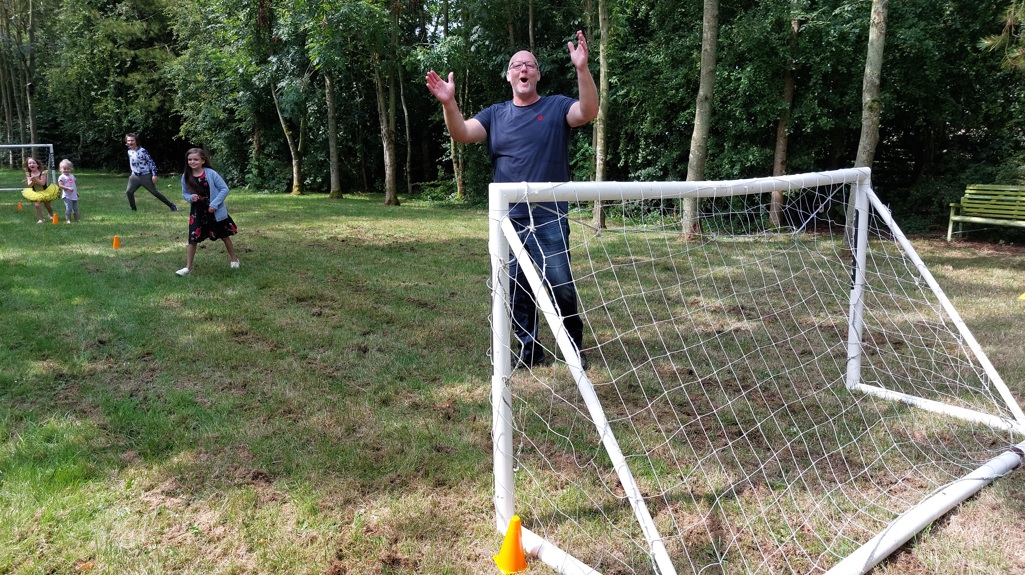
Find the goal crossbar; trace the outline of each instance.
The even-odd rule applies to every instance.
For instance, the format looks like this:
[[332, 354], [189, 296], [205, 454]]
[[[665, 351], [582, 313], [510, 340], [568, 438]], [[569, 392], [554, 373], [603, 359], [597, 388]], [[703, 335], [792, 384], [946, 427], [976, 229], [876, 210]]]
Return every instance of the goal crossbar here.
[[760, 178], [720, 181], [614, 182], [600, 182], [494, 183], [489, 186], [492, 209], [502, 210], [500, 205], [496, 206], [494, 202], [502, 203], [568, 201], [632, 200], [650, 198], [712, 198], [759, 194], [805, 188], [834, 185], [839, 181], [854, 184], [861, 182], [867, 183], [868, 173], [867, 168], [856, 168], [817, 173], [786, 175], [769, 178]]
[[[847, 390], [983, 425], [1019, 438], [1025, 437], [1025, 415], [1009, 389], [916, 252], [872, 190], [869, 169], [862, 168], [809, 174], [722, 182], [583, 182], [491, 184], [489, 249], [492, 265], [492, 391], [496, 526], [502, 533], [517, 510], [517, 473], [523, 471], [518, 453], [535, 442], [514, 421], [516, 417], [512, 366], [514, 342], [511, 323], [509, 261], [517, 258], [538, 306], [574, 386], [584, 417], [592, 426], [592, 437], [601, 444], [609, 471], [616, 476], [616, 489], [632, 510], [644, 543], [641, 553], [651, 573], [676, 574], [683, 565], [698, 571], [693, 559], [673, 556], [689, 535], [675, 535], [673, 551], [666, 547], [664, 508], [675, 496], [652, 501], [644, 492], [653, 490], [649, 479], [639, 484], [632, 467], [650, 465], [634, 453], [624, 454], [616, 429], [623, 424], [610, 422], [599, 393], [582, 363], [542, 280], [543, 262], [531, 262], [507, 214], [511, 204], [558, 201], [612, 203], [636, 200], [666, 203], [691, 198], [712, 202], [731, 202], [773, 193], [791, 194], [796, 190], [828, 189], [825, 199], [796, 219], [798, 230], [775, 230], [793, 236], [808, 233], [807, 225], [830, 205], [846, 203], [833, 197], [840, 191], [854, 194], [856, 229], [845, 235], [855, 239], [851, 249], [847, 322], [845, 374], [839, 375]], [[865, 339], [877, 336], [865, 327], [866, 268], [870, 252], [870, 221], [882, 228], [890, 241], [903, 251], [899, 262], [921, 275], [914, 281], [926, 284], [936, 301], [929, 309], [948, 318], [983, 383], [995, 391], [998, 414], [920, 396], [862, 379], [862, 362], [871, 350]], [[1023, 463], [1022, 446], [1009, 441], [1007, 449], [967, 475], [954, 479], [918, 503], [898, 513], [881, 532], [830, 568], [830, 573], [865, 572], [930, 523], [991, 481]], [[578, 559], [568, 547], [524, 527], [524, 542], [528, 552], [561, 573], [600, 573], [593, 560]], [[784, 552], [767, 550], [768, 559], [740, 559], [763, 567], [774, 562], [788, 563]], [[671, 438], [681, 436], [670, 428], [683, 422], [678, 415], [657, 426]], [[834, 557], [841, 552], [827, 548], [815, 565]], [[600, 237], [604, 230], [583, 225], [584, 233]], [[738, 545], [726, 544], [724, 555], [739, 552]], [[550, 513], [565, 520], [570, 517], [557, 508]], [[570, 404], [573, 400], [559, 395], [555, 402]], [[642, 234], [649, 229], [642, 225], [631, 233]], [[695, 462], [681, 461], [677, 463], [689, 469]], [[665, 285], [654, 289], [664, 298]], [[549, 390], [558, 384], [541, 381]], [[597, 557], [616, 552], [598, 550]], [[595, 502], [603, 496], [583, 496]], [[764, 207], [750, 213], [765, 215]], [[654, 502], [659, 519], [649, 507]], [[675, 266], [671, 257], [663, 266]], [[571, 441], [560, 433], [555, 437]]]

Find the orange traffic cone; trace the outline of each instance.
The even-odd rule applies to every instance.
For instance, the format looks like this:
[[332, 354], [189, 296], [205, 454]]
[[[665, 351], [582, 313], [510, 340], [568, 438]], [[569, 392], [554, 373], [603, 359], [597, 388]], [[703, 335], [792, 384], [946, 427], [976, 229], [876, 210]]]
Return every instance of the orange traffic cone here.
[[116, 234], [113, 238], [113, 244], [112, 242], [113, 249], [118, 249], [121, 247], [121, 243], [119, 238]]
[[499, 554], [493, 557], [496, 564], [503, 575], [509, 575], [519, 573], [528, 569], [524, 548], [522, 542], [522, 534], [521, 521], [519, 516], [513, 516], [511, 520], [508, 528]]
[[21, 202], [18, 202], [17, 205], [17, 209], [20, 211], [24, 210]]
[[54, 224], [58, 224], [59, 222], [59, 217], [55, 212], [52, 216], [52, 223]]

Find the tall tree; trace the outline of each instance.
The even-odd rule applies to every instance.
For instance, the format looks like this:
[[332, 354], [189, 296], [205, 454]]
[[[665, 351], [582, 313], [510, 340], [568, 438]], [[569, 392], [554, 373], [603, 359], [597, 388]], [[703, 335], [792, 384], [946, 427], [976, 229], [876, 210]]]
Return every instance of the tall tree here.
[[[429, 49], [423, 48], [415, 52], [415, 59], [419, 64], [419, 69], [428, 70], [451, 71], [455, 73], [457, 90], [456, 100], [461, 110], [470, 110], [470, 84], [472, 56], [470, 30], [465, 26], [448, 26], [452, 12], [457, 13], [460, 20], [464, 19], [469, 10], [465, 4], [460, 5], [459, 10], [451, 10], [448, 2], [444, 2], [439, 15], [438, 33]], [[456, 199], [462, 201], [466, 196], [466, 181], [467, 155], [466, 145], [454, 141], [448, 134], [442, 147], [451, 165]], [[431, 114], [440, 116], [439, 111], [435, 108]]]
[[[705, 168], [708, 155], [708, 141], [711, 121], [713, 96], [715, 79], [719, 21], [719, 9], [718, 0], [704, 0], [703, 12], [700, 83], [697, 98], [693, 132], [691, 141], [687, 175], [687, 181], [697, 181], [705, 179]], [[700, 223], [698, 209], [698, 202], [696, 198], [684, 198], [683, 205], [682, 228], [685, 238], [700, 233]]]
[[31, 135], [26, 136], [26, 129], [30, 123], [35, 123], [29, 115], [27, 96], [28, 69], [29, 65], [25, 45], [26, 40], [24, 35], [30, 24], [31, 2], [17, 1], [0, 3], [0, 40], [2, 44], [0, 51], [0, 65], [4, 65], [2, 79], [10, 99], [8, 110], [8, 131], [18, 143], [25, 143]]
[[[407, 189], [407, 193], [412, 194], [412, 183], [411, 179], [412, 167], [412, 137], [410, 123], [409, 107], [406, 100], [403, 68], [405, 64], [405, 54], [406, 50], [400, 40], [399, 35], [402, 13], [402, 3], [393, 3], [391, 13], [391, 23], [390, 36], [396, 55], [395, 72], [397, 79], [399, 101], [402, 109], [405, 132], [406, 152], [405, 170]], [[394, 205], [398, 205], [397, 190]]]
[[[595, 156], [595, 181], [605, 181], [606, 177], [607, 135], [610, 83], [608, 64], [608, 53], [610, 45], [610, 29], [608, 0], [598, 0], [599, 42], [599, 80], [598, 84], [599, 110], [594, 126], [593, 137]], [[605, 213], [601, 202], [595, 202], [593, 213], [593, 225], [599, 229], [606, 228]]]
[[[347, 179], [351, 182], [361, 182], [362, 189], [371, 190], [367, 149], [366, 116], [373, 117], [376, 110], [377, 96], [376, 81], [366, 82], [361, 79], [374, 74], [371, 55], [384, 50], [384, 40], [389, 30], [383, 23], [384, 15], [378, 7], [368, 2], [346, 0], [324, 0], [318, 3], [317, 25], [310, 28], [308, 48], [311, 62], [325, 77], [325, 83], [330, 83], [330, 90], [325, 88], [325, 106], [327, 110], [329, 155], [338, 154], [338, 170], [332, 169], [332, 181], [336, 170], [340, 181], [331, 184], [331, 197], [340, 197], [342, 163], [346, 164], [353, 177]], [[368, 101], [374, 102], [373, 113], [364, 103]], [[331, 158], [330, 163], [335, 166], [336, 160]], [[344, 133], [347, 137], [339, 139], [339, 135]]]
[[377, 107], [377, 114], [384, 167], [384, 183], [385, 205], [396, 206], [400, 205], [398, 194], [397, 123], [397, 94], [398, 68], [401, 60], [395, 28], [398, 24], [389, 5], [381, 6], [375, 4], [370, 7], [367, 22], [368, 28], [365, 32], [365, 48], [369, 57], [368, 62], [373, 83]]
[[[4, 57], [5, 51], [0, 46], [0, 108], [2, 111], [5, 130], [3, 135], [4, 137], [4, 143], [13, 143], [13, 136], [14, 116], [12, 110], [13, 102], [10, 91], [11, 85], [9, 74], [7, 67], [8, 59]], [[11, 156], [7, 154], [9, 165]]]
[[[308, 22], [310, 14], [306, 12], [307, 4], [301, 0], [282, 0], [272, 9], [273, 20], [259, 32], [262, 36], [262, 42], [267, 50], [263, 76], [272, 99], [292, 160], [292, 175], [291, 194], [302, 195], [306, 192], [305, 156], [309, 141], [309, 100], [313, 77], [313, 71], [307, 51]], [[269, 5], [273, 0], [261, 0]]]
[[382, 71], [382, 59], [381, 54], [375, 52], [374, 57], [373, 75], [377, 106], [379, 127], [381, 136], [385, 175], [385, 205], [400, 205], [397, 193], [397, 165], [395, 145], [395, 111], [394, 82], [392, 78]]
[[[165, 0], [139, 0], [132, 2], [112, 2], [105, 0], [65, 0], [49, 12], [47, 30], [58, 31], [48, 42], [48, 64], [38, 66], [43, 78], [39, 109], [50, 129], [49, 140], [72, 152], [81, 166], [100, 165], [124, 167], [123, 133], [138, 132], [146, 147], [159, 163], [172, 161], [170, 143], [180, 128], [179, 116], [174, 113], [174, 91], [167, 88], [166, 66], [175, 59], [175, 40]], [[184, 155], [172, 158], [176, 167], [182, 166]]]
[[[873, 0], [872, 5], [867, 52], [864, 72], [862, 94], [862, 129], [854, 167], [871, 167], [879, 139], [879, 130], [882, 113], [881, 84], [883, 56], [886, 33], [888, 0]], [[855, 203], [856, 195], [852, 193], [849, 197], [847, 216], [848, 243], [853, 245], [854, 239], [853, 232], [855, 221]]]
[[[0, 5], [0, 36], [3, 40], [0, 44], [0, 95], [3, 112], [5, 128], [5, 143], [15, 143], [15, 134], [16, 126], [21, 124], [18, 112], [18, 95], [17, 84], [14, 73], [14, 53], [9, 39], [8, 24], [9, 18], [6, 11], [8, 7]], [[13, 155], [8, 155], [9, 164], [13, 166]]]
[[[272, 82], [267, 86], [291, 156], [292, 174], [291, 195], [301, 195], [305, 194], [304, 154], [307, 143], [307, 130], [305, 113], [301, 109], [303, 105], [303, 92], [305, 91], [306, 79], [294, 82], [290, 79], [279, 83]], [[293, 97], [283, 103], [281, 92], [286, 92]]]
[[[793, 50], [798, 40], [802, 20], [795, 16], [790, 21], [788, 44], [791, 52], [785, 56], [788, 60], [784, 73], [782, 97], [782, 110], [777, 124], [772, 173], [774, 177], [787, 174], [787, 159], [790, 125], [793, 112], [794, 95], [796, 84], [796, 65], [793, 60]], [[773, 191], [771, 195], [769, 215], [771, 225], [777, 226], [781, 225], [781, 215], [783, 195], [782, 191]], [[791, 0], [792, 5], [799, 0]]]
[[327, 122], [329, 153], [330, 187], [329, 196], [333, 199], [339, 199], [343, 197], [341, 186], [341, 173], [339, 161], [337, 112], [336, 92], [334, 86], [333, 71], [325, 70], [323, 74], [325, 86], [325, 102], [327, 110]]
[[36, 86], [36, 53], [37, 47], [36, 43], [37, 23], [34, 0], [28, 0], [27, 11], [27, 24], [26, 28], [27, 44], [25, 48], [26, 65], [24, 69], [24, 85], [30, 143], [38, 143], [38, 138], [35, 106]]
[[873, 0], [862, 92], [862, 128], [855, 167], [871, 167], [879, 137], [880, 122], [882, 114], [881, 83], [884, 47], [886, 35], [888, 0]]

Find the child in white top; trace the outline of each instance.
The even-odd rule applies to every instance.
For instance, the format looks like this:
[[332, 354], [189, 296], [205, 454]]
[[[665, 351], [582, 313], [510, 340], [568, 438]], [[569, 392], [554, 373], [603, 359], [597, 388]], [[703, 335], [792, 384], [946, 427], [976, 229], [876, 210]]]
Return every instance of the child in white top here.
[[66, 223], [70, 224], [73, 214], [75, 222], [79, 221], [77, 181], [72, 173], [73, 167], [72, 163], [67, 159], [63, 159], [59, 165], [61, 173], [58, 179], [58, 186], [62, 191], [62, 198], [66, 207]]

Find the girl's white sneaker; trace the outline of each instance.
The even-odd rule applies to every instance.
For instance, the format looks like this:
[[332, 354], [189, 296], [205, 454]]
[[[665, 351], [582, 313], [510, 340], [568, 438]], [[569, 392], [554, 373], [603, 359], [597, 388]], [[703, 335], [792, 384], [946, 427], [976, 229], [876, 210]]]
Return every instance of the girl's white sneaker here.
[[181, 269], [180, 269], [175, 272], [178, 276], [184, 276], [188, 275], [191, 271], [190, 268], [186, 267]]
[[230, 264], [230, 268], [235, 269], [239, 269], [240, 265], [239, 261], [235, 260], [237, 261], [231, 261]]

